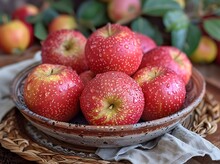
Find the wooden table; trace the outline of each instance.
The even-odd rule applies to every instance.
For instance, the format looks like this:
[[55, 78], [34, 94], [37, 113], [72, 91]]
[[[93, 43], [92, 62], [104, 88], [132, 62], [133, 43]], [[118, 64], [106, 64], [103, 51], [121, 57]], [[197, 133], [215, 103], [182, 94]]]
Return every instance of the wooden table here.
[[[199, 69], [205, 77], [207, 82], [207, 90], [214, 95], [216, 99], [220, 102], [220, 75], [219, 70], [220, 72], [220, 66], [218, 66], [213, 64], [211, 65], [195, 65], [195, 67]], [[21, 56], [12, 56], [0, 55], [0, 67], [17, 62], [23, 60], [33, 57], [35, 52], [40, 49], [38, 48], [40, 47], [33, 47], [28, 50]], [[14, 163], [12, 164], [21, 163], [23, 164], [28, 163], [34, 163], [29, 161], [25, 160], [17, 155], [5, 149], [0, 146], [0, 163]], [[220, 121], [218, 124], [218, 129], [214, 134], [210, 135], [207, 136], [206, 139], [213, 143], [213, 144], [219, 148], [220, 148]], [[203, 157], [205, 158], [200, 157], [196, 157], [193, 159], [195, 159], [200, 163], [210, 163], [210, 160], [208, 157]], [[211, 163], [215, 163], [217, 164], [219, 162], [211, 162]]]

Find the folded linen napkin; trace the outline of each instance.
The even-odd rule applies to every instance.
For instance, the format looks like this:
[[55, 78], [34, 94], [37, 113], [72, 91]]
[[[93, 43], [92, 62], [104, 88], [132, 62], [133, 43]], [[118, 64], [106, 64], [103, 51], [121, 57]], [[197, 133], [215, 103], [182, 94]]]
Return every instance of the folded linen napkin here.
[[[96, 154], [101, 158], [105, 160], [115, 160], [113, 161], [128, 160], [135, 164], [156, 163], [160, 163], [164, 164], [168, 163], [179, 164], [191, 161], [190, 159], [195, 156], [201, 156], [208, 155], [213, 160], [220, 160], [220, 150], [211, 143], [193, 132], [188, 130], [179, 124], [173, 131], [155, 139], [151, 141], [133, 146], [127, 146], [129, 147], [107, 149], [101, 148], [96, 151]], [[34, 58], [0, 68], [0, 116], [0, 122], [3, 117], [14, 105], [14, 104], [10, 98], [10, 91], [9, 89], [12, 81], [16, 74], [29, 65], [37, 61], [41, 60], [40, 52], [37, 52]]]

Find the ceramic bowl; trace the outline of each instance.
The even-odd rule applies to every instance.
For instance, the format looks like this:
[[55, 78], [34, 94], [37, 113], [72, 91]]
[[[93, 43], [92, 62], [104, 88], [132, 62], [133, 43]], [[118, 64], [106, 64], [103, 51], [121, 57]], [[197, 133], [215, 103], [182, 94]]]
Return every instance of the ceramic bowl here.
[[61, 122], [49, 119], [32, 112], [33, 111], [29, 110], [25, 104], [23, 97], [23, 88], [24, 82], [27, 76], [31, 70], [40, 63], [35, 63], [24, 70], [14, 79], [11, 90], [13, 100], [19, 110], [23, 115], [30, 123], [41, 131], [54, 138], [69, 144], [82, 148], [107, 147], [118, 147], [132, 145], [148, 141], [161, 135], [173, 129], [178, 123], [182, 123], [192, 112], [196, 106], [200, 103], [204, 95], [205, 91], [205, 82], [203, 77], [194, 67], [192, 72], [192, 76], [189, 83], [186, 87], [187, 91], [186, 99], [183, 108], [174, 114], [163, 118], [151, 121], [144, 122], [140, 122], [136, 124], [131, 125], [115, 126], [100, 126], [88, 125], [83, 117], [79, 115], [75, 119], [70, 122]]

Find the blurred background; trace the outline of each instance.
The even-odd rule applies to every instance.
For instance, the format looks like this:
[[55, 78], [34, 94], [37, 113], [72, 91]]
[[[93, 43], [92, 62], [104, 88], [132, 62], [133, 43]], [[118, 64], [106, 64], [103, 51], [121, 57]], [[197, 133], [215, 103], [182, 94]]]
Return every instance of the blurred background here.
[[[128, 27], [135, 31], [143, 34], [149, 37], [155, 41], [157, 45], [169, 45], [174, 46], [185, 52], [194, 65], [202, 71], [207, 76], [212, 76], [209, 74], [215, 74], [219, 68], [220, 62], [220, 0], [119, 0], [55, 0], [0, 0], [0, 66], [6, 63], [14, 62], [25, 59], [29, 57], [27, 53], [32, 50], [40, 49], [40, 44], [47, 36], [50, 33], [60, 29], [72, 29], [81, 31], [87, 38], [95, 30], [109, 23], [119, 23]], [[7, 39], [11, 35], [18, 35], [23, 28], [14, 22], [16, 20], [23, 22], [28, 30], [31, 38], [27, 43], [17, 46], [13, 40]], [[16, 27], [17, 32], [10, 32], [9, 23]]]

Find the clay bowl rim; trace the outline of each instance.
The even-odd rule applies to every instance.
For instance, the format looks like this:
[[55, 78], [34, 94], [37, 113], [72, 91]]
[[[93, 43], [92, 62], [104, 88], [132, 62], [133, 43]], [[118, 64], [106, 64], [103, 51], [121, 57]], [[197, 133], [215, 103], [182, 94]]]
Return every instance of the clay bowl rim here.
[[[193, 67], [192, 72], [192, 78], [194, 73], [195, 74], [202, 80], [202, 89], [198, 96], [196, 96], [192, 102], [190, 102], [188, 106], [182, 109], [171, 115], [158, 119], [150, 121], [141, 122], [134, 124], [125, 125], [107, 126], [96, 125], [76, 124], [72, 123], [53, 120], [37, 114], [31, 111], [31, 110], [24, 106], [22, 104], [18, 99], [17, 91], [18, 89], [19, 84], [25, 79], [30, 71], [35, 67], [40, 64], [41, 64], [41, 62], [37, 62], [29, 66], [24, 69], [19, 73], [17, 75], [14, 79], [11, 86], [11, 93], [12, 99], [19, 110], [25, 117], [30, 117], [31, 120], [35, 120], [48, 126], [52, 125], [59, 128], [71, 130], [85, 130], [87, 129], [94, 132], [96, 131], [101, 132], [107, 132], [106, 130], [112, 129], [113, 127], [114, 131], [115, 132], [119, 132], [122, 128], [125, 132], [127, 130], [143, 128], [148, 127], [152, 127], [169, 123], [170, 122], [176, 120], [180, 118], [184, 115], [187, 115], [192, 112], [192, 111], [201, 101], [205, 93], [205, 88], [206, 84], [204, 78], [200, 72]], [[28, 119], [30, 118], [25, 118]]]

